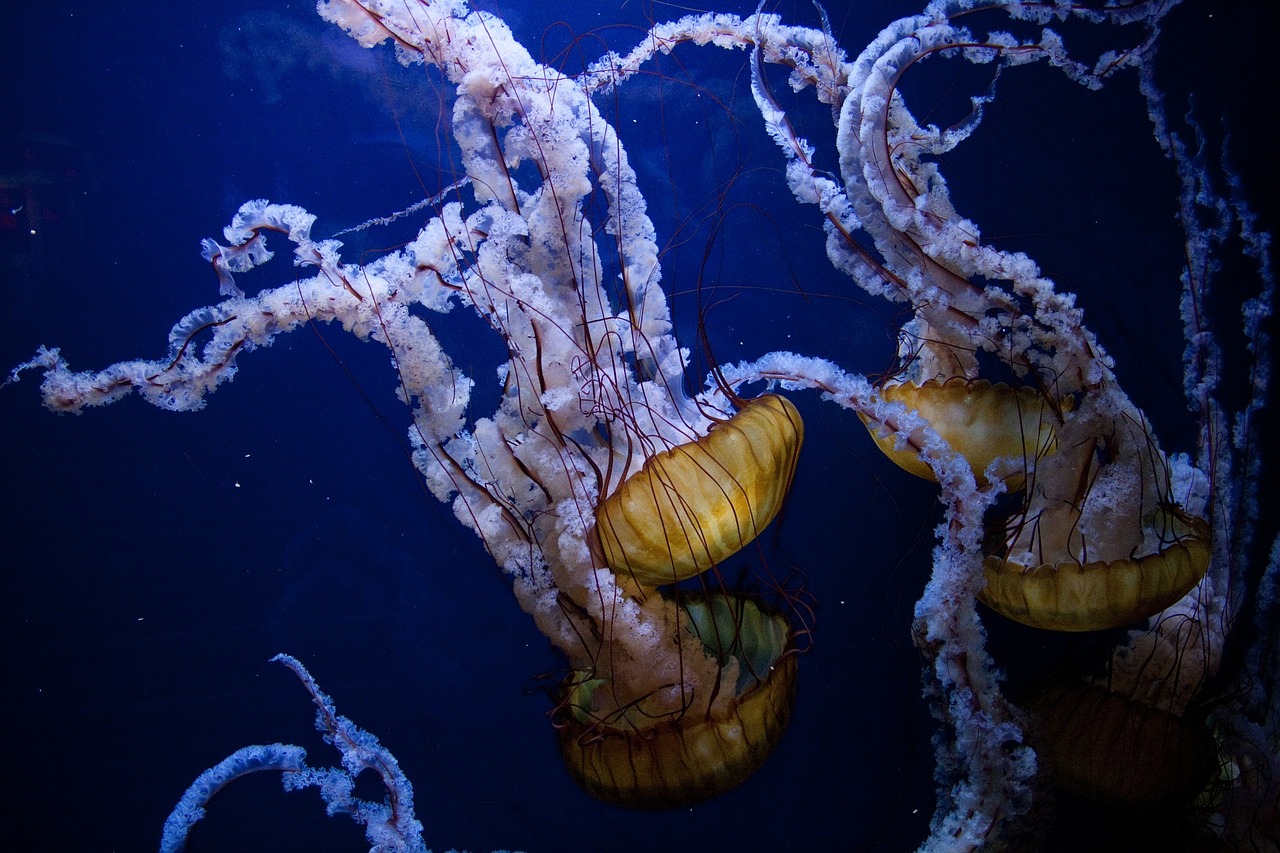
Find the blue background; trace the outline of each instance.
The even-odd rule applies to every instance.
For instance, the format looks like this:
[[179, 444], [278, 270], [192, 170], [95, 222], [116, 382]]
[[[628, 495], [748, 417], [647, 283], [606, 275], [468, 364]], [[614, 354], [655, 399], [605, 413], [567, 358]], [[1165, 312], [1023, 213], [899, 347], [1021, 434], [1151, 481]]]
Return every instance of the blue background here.
[[[319, 765], [334, 759], [315, 733], [307, 694], [270, 656], [284, 650], [302, 659], [344, 714], [383, 739], [413, 781], [428, 844], [438, 850], [903, 850], [922, 841], [933, 806], [932, 731], [909, 631], [940, 512], [933, 487], [904, 475], [878, 454], [853, 416], [800, 395], [809, 433], [791, 503], [751, 567], [783, 576], [798, 568], [818, 608], [813, 650], [802, 658], [797, 710], [777, 755], [737, 791], [683, 812], [638, 814], [597, 803], [574, 787], [558, 760], [543, 688], [562, 665], [479, 546], [421, 486], [405, 454], [406, 413], [395, 399], [386, 351], [327, 328], [301, 330], [240, 360], [241, 374], [198, 414], [168, 414], [133, 399], [80, 417], [54, 417], [38, 405], [34, 374], [0, 392], [0, 532], [5, 800], [0, 845], [9, 850], [140, 850], [156, 845], [164, 817], [197, 773], [245, 743], [300, 742]], [[318, 215], [321, 236], [431, 196], [441, 186], [440, 97], [422, 71], [397, 66], [388, 48], [367, 52], [315, 15], [309, 2], [232, 2], [209, 4], [47, 2], [6, 13], [0, 163], [0, 366], [27, 360], [39, 343], [60, 346], [74, 369], [163, 355], [168, 327], [191, 309], [217, 300], [217, 282], [198, 251], [248, 198], [300, 204]], [[889, 371], [902, 308], [863, 295], [828, 266], [815, 212], [792, 203], [746, 90], [745, 53], [688, 48], [604, 109], [618, 123], [652, 208], [681, 340], [692, 346], [702, 311], [715, 358], [725, 362], [784, 348], [832, 358], [852, 372]], [[1000, 247], [1025, 250], [1082, 303], [1132, 397], [1150, 414], [1167, 450], [1192, 450], [1195, 425], [1182, 405], [1175, 178], [1155, 146], [1131, 77], [1091, 94], [1039, 66], [1008, 71], [984, 127], [945, 164], [957, 205]], [[1274, 142], [1258, 130], [1271, 119], [1277, 75], [1247, 4], [1190, 3], [1170, 16], [1165, 75], [1175, 116], [1194, 87], [1197, 112], [1215, 141], [1230, 127], [1233, 161], [1273, 224]], [[285, 795], [266, 773], [221, 792], [189, 849], [361, 850], [363, 832], [346, 818], [326, 819], [314, 793]], [[648, 17], [675, 17], [673, 7], [603, 1], [492, 4], [532, 51], [573, 69], [607, 45], [629, 49]], [[1081, 646], [1009, 626], [988, 613], [995, 651], [1016, 686]], [[907, 86], [918, 116], [961, 117], [956, 98], [985, 86], [954, 62], [930, 61]], [[491, 411], [497, 353], [480, 321], [454, 313], [444, 341], [482, 385], [477, 408]], [[912, 3], [829, 3], [835, 36], [853, 54]], [[420, 218], [401, 228], [350, 236], [345, 258], [408, 239]], [[834, 169], [824, 107], [796, 115]], [[241, 281], [251, 291], [291, 280], [284, 258]], [[815, 25], [812, 5], [787, 0], [774, 7], [789, 20]], [[1240, 345], [1229, 301], [1222, 310], [1229, 349]]]

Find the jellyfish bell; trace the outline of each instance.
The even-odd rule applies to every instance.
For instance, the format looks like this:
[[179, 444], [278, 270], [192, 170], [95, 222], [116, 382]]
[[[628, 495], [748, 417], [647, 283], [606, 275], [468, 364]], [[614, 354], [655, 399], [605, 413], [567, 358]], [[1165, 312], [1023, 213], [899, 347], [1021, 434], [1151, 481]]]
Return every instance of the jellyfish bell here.
[[1161, 511], [1163, 517], [1159, 523], [1173, 531], [1170, 541], [1157, 550], [1141, 556], [1089, 561], [1063, 560], [1026, 566], [997, 555], [987, 556], [982, 567], [987, 584], [978, 596], [988, 606], [1007, 617], [1033, 627], [1061, 631], [1095, 631], [1132, 624], [1165, 609], [1188, 593], [1205, 573], [1210, 557], [1208, 523], [1172, 507]]
[[[1214, 721], [1217, 699], [1211, 688], [1221, 678], [1225, 661], [1222, 613], [1228, 602], [1219, 578], [1210, 574], [1188, 595], [1113, 646], [1108, 636], [1062, 638], [1068, 654], [1032, 684], [1020, 700], [1028, 715], [1028, 737], [1036, 749], [1047, 781], [1058, 791], [1058, 824], [1105, 826], [1109, 838], [1133, 838], [1142, 845], [1163, 837], [1184, 846], [1175, 849], [1220, 849], [1197, 835], [1194, 845], [1185, 839], [1204, 829], [1202, 817], [1219, 806], [1223, 791], [1243, 792], [1231, 747]], [[1100, 643], [1106, 650], [1102, 667], [1091, 666]]]
[[684, 596], [679, 604], [685, 631], [696, 635], [706, 653], [723, 664], [725, 678], [710, 695], [695, 698], [674, 713], [654, 713], [643, 699], [621, 709], [606, 698], [611, 685], [584, 672], [570, 675], [556, 722], [560, 749], [566, 766], [577, 783], [598, 799], [625, 807], [651, 809], [684, 807], [709, 799], [737, 786], [760, 767], [777, 745], [789, 721], [795, 697], [797, 669], [793, 632], [786, 617], [749, 598], [720, 592]]
[[[900, 403], [921, 416], [970, 466], [979, 486], [989, 485], [987, 472], [995, 462], [994, 475], [1011, 491], [1019, 491], [1024, 485], [1028, 468], [1034, 461], [1055, 452], [1057, 444], [1054, 414], [1037, 389], [952, 376], [944, 380], [893, 382], [880, 385], [877, 390], [885, 401]], [[906, 472], [937, 482], [933, 469], [921, 459], [910, 439], [902, 441], [898, 436], [883, 434], [864, 413], [861, 417], [881, 451]]]
[[[987, 362], [1000, 369], [1001, 378], [993, 380], [977, 353], [995, 347], [992, 340], [984, 338], [978, 321], [961, 311], [939, 312], [928, 302], [919, 304], [899, 335], [898, 368], [889, 378], [877, 384], [877, 394], [887, 402], [900, 404], [923, 419], [954, 451], [966, 460], [979, 486], [989, 486], [988, 473], [1010, 492], [1022, 489], [1028, 470], [1057, 447], [1056, 426], [1073, 399], [1051, 392], [1027, 376], [1028, 370], [1011, 370], [1001, 361], [1017, 362], [1011, 353]], [[905, 438], [884, 432], [874, 420], [859, 414], [880, 450], [902, 469], [926, 480], [937, 481], [933, 470], [918, 453], [923, 439], [918, 429]], [[987, 313], [996, 324], [1006, 323], [1007, 308], [993, 306]], [[970, 320], [957, 326], [957, 316]]]
[[1101, 683], [1091, 683], [1076, 676], [1056, 675], [1038, 687], [1026, 702], [1028, 740], [1036, 750], [1042, 779], [1054, 792], [1043, 801], [1052, 804], [1054, 837], [1061, 849], [1094, 847], [1204, 851], [1240, 849], [1224, 841], [1203, 821], [1206, 806], [1225, 785], [1221, 780], [1226, 769], [1219, 756], [1219, 744], [1201, 714], [1180, 715], [1152, 705]]
[[[1067, 414], [1058, 430], [1060, 450], [1037, 464], [1019, 508], [988, 540], [988, 552], [983, 565], [986, 585], [978, 597], [1001, 614], [1030, 626], [1061, 631], [1096, 631], [1135, 623], [1162, 611], [1190, 592], [1205, 574], [1210, 558], [1209, 528], [1205, 519], [1208, 480], [1182, 456], [1167, 457], [1157, 444], [1144, 416], [1117, 390], [1095, 389], [1081, 395], [1078, 409]], [[1001, 521], [988, 518], [989, 526], [1000, 527]]]
[[1210, 780], [1218, 766], [1216, 744], [1203, 720], [1181, 716], [1095, 684], [1059, 676], [1038, 688], [1025, 704], [1036, 720], [1032, 741], [1051, 769], [1054, 784], [1072, 794], [1111, 806], [1151, 812], [1171, 810], [1189, 804]]
[[794, 405], [784, 397], [770, 394], [748, 401], [731, 419], [714, 425], [705, 437], [654, 454], [595, 509], [596, 530], [604, 562], [620, 574], [629, 575], [641, 586], [652, 587], [677, 582], [700, 574], [748, 545], [777, 515], [790, 487], [803, 438], [803, 423]]

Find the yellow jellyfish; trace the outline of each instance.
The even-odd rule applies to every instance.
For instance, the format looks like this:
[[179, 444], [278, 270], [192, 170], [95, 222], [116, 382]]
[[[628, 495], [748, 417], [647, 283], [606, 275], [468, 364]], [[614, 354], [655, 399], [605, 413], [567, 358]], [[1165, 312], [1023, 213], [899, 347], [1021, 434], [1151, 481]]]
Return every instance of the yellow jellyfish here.
[[[1210, 557], [1208, 523], [1182, 509], [1171, 493], [1169, 462], [1156, 443], [1141, 413], [1117, 388], [1088, 388], [1077, 396], [1051, 401], [1039, 390], [953, 376], [947, 379], [886, 383], [877, 392], [887, 401], [901, 403], [921, 416], [969, 464], [980, 487], [988, 486], [988, 470], [1011, 492], [1026, 490], [1019, 508], [1004, 525], [990, 520], [981, 600], [1002, 615], [1033, 627], [1062, 631], [1092, 631], [1132, 624], [1162, 611], [1190, 591], [1205, 573]], [[933, 471], [918, 454], [920, 442], [914, 434], [905, 441], [881, 430], [865, 415], [861, 416], [881, 450], [903, 469], [932, 481]], [[949, 348], [934, 344], [922, 350], [935, 359]]]
[[598, 542], [606, 564], [621, 578], [634, 580], [641, 596], [668, 595], [680, 630], [695, 635], [703, 650], [721, 669], [715, 689], [686, 699], [677, 712], [669, 711], [669, 699], [643, 696], [621, 701], [609, 679], [587, 671], [575, 671], [567, 682], [558, 721], [560, 747], [567, 767], [579, 785], [601, 800], [634, 808], [669, 808], [701, 801], [733, 788], [754, 772], [774, 749], [790, 717], [797, 682], [792, 630], [787, 618], [750, 599], [716, 591], [659, 593], [655, 587], [698, 576], [750, 543], [778, 513], [792, 481], [803, 436], [803, 422], [792, 403], [774, 394], [748, 401], [734, 417], [713, 427], [704, 438], [656, 454], [596, 509]]
[[747, 402], [734, 417], [713, 427], [706, 437], [654, 455], [596, 509], [596, 530], [605, 563], [621, 575], [632, 577], [640, 586], [653, 587], [683, 580], [700, 574], [749, 544], [776, 516], [789, 490], [803, 438], [803, 422], [793, 404], [778, 395], [765, 395]]
[[656, 717], [647, 714], [642, 701], [603, 716], [595, 711], [600, 693], [608, 691], [608, 684], [583, 672], [571, 677], [559, 729], [561, 755], [574, 780], [592, 795], [609, 803], [634, 808], [676, 808], [709, 799], [738, 785], [758, 769], [775, 748], [789, 720], [796, 689], [797, 657], [789, 652], [791, 630], [786, 619], [751, 600], [721, 593], [705, 594], [680, 601], [685, 630], [696, 632], [706, 652], [720, 662], [727, 677], [716, 695], [698, 698], [678, 716]]
[[1062, 631], [1092, 631], [1132, 624], [1162, 611], [1191, 591], [1206, 571], [1210, 557], [1209, 527], [1205, 520], [1185, 510], [1176, 499], [1196, 474], [1189, 464], [1177, 463], [1184, 473], [1174, 476], [1172, 463], [1158, 447], [1140, 412], [1119, 391], [1084, 395], [1079, 407], [1058, 427], [1059, 451], [1039, 464], [1020, 508], [1003, 526], [993, 522], [984, 567], [986, 586], [979, 594], [982, 601], [1005, 616], [1033, 627]]
[[1210, 779], [1217, 766], [1217, 751], [1213, 738], [1203, 722], [1165, 711], [1096, 685], [1057, 678], [1037, 690], [1026, 706], [1037, 717], [1036, 746], [1052, 769], [1055, 785], [1076, 795], [1113, 806], [1146, 811], [1175, 808], [1189, 803]]
[[[888, 383], [878, 389], [880, 396], [890, 402], [899, 402], [920, 414], [969, 464], [979, 485], [987, 485], [986, 470], [997, 459], [1007, 460], [999, 475], [1011, 492], [1023, 488], [1028, 462], [1052, 453], [1056, 446], [1055, 416], [1044, 397], [1032, 388], [953, 377], [946, 380]], [[923, 479], [936, 480], [933, 471], [919, 456], [909, 442], [900, 446], [896, 435], [880, 433], [864, 413], [860, 415], [880, 449], [901, 468]]]
[[1208, 523], [1171, 507], [1163, 511], [1162, 523], [1173, 532], [1173, 540], [1157, 551], [1143, 556], [1091, 561], [1062, 560], [1027, 566], [993, 555], [984, 560], [985, 587], [979, 594], [980, 599], [999, 613], [1029, 626], [1060, 631], [1091, 631], [1128, 625], [1154, 615], [1184, 597], [1204, 575], [1210, 558]]

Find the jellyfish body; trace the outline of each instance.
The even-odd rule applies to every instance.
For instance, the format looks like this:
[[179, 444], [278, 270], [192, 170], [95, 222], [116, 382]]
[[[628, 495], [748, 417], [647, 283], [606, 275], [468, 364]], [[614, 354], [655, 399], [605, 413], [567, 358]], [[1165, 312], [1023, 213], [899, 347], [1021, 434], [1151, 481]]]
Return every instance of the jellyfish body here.
[[633, 581], [639, 598], [662, 603], [683, 635], [696, 637], [699, 648], [720, 669], [716, 683], [700, 693], [680, 692], [680, 704], [673, 708], [666, 690], [638, 696], [623, 691], [607, 673], [576, 671], [566, 686], [558, 727], [563, 760], [577, 782], [598, 799], [631, 808], [667, 808], [688, 805], [720, 794], [747, 779], [772, 752], [788, 722], [794, 700], [797, 666], [791, 649], [793, 633], [786, 617], [750, 600], [718, 591], [658, 593], [656, 587], [700, 576], [750, 543], [777, 516], [791, 484], [805, 428], [794, 404], [775, 394], [747, 401], [733, 417], [712, 427], [705, 436], [656, 453], [596, 508], [596, 541], [602, 559], [623, 582]]
[[708, 799], [737, 786], [759, 768], [777, 745], [790, 718], [795, 695], [797, 667], [795, 654], [788, 654], [792, 634], [786, 618], [746, 598], [716, 593], [685, 598], [679, 605], [686, 631], [696, 632], [706, 653], [722, 663], [726, 678], [714, 696], [695, 700], [676, 716], [652, 717], [642, 701], [603, 717], [597, 710], [609, 684], [579, 672], [570, 680], [559, 728], [559, 742], [564, 762], [577, 783], [598, 799], [625, 807], [653, 809], [683, 807]]
[[1132, 624], [1160, 612], [1187, 594], [1204, 575], [1210, 560], [1209, 526], [1202, 517], [1205, 494], [1204, 475], [1182, 458], [1170, 458], [1161, 450], [1142, 413], [1120, 391], [1113, 389], [1088, 390], [1056, 429], [1060, 449], [1037, 464], [1017, 510], [1002, 526], [989, 516], [982, 601], [1005, 616], [1034, 627], [1063, 631], [1092, 631]]
[[634, 578], [643, 587], [653, 587], [697, 576], [750, 543], [776, 516], [790, 487], [803, 437], [803, 423], [793, 404], [778, 395], [766, 395], [747, 402], [732, 419], [716, 425], [705, 438], [664, 450], [646, 460], [643, 467], [596, 508], [596, 529], [605, 562], [617, 573]]
[[1116, 807], [1145, 811], [1164, 810], [1185, 806], [1206, 785], [1217, 766], [1217, 751], [1213, 738], [1203, 722], [1170, 713], [1095, 685], [1056, 679], [1039, 689], [1028, 702], [1028, 708], [1037, 718], [1038, 749], [1052, 768], [1055, 785], [1076, 795]]
[[978, 594], [981, 600], [1002, 615], [1032, 627], [1071, 632], [1104, 630], [1137, 622], [1165, 609], [1186, 595], [1204, 575], [1210, 559], [1208, 528], [1206, 522], [1172, 509], [1167, 512], [1181, 531], [1176, 540], [1155, 553], [1106, 561], [1081, 562], [1066, 560], [1027, 567], [994, 555], [986, 558], [983, 568], [987, 586]]
[[[1037, 390], [1027, 387], [1015, 388], [1006, 384], [953, 377], [944, 381], [887, 383], [877, 390], [888, 402], [899, 402], [919, 414], [968, 462], [979, 485], [987, 485], [986, 471], [997, 458], [1008, 462], [998, 475], [1012, 492], [1023, 488], [1028, 463], [1052, 452], [1057, 444], [1052, 411]], [[881, 451], [900, 467], [916, 476], [937, 482], [933, 471], [909, 444], [900, 444], [897, 436], [881, 434], [864, 413], [860, 414]]]
[[[1168, 464], [1131, 403], [1113, 391], [1109, 413], [1101, 417], [1097, 400], [1086, 393], [1084, 413], [1076, 413], [1070, 396], [1052, 405], [1034, 388], [953, 377], [945, 380], [893, 382], [878, 387], [877, 394], [890, 403], [901, 403], [925, 420], [970, 467], [979, 486], [990, 486], [989, 473], [1012, 493], [1030, 487], [1019, 511], [1003, 533], [989, 538], [981, 600], [1002, 615], [1033, 627], [1061, 631], [1094, 631], [1126, 625], [1156, 614], [1188, 593], [1205, 573], [1210, 557], [1208, 525], [1170, 500], [1151, 505], [1170, 492]], [[919, 430], [906, 437], [880, 431], [866, 413], [860, 415], [880, 449], [903, 470], [934, 481], [933, 469], [919, 456]], [[1058, 456], [1061, 435], [1070, 445]]]

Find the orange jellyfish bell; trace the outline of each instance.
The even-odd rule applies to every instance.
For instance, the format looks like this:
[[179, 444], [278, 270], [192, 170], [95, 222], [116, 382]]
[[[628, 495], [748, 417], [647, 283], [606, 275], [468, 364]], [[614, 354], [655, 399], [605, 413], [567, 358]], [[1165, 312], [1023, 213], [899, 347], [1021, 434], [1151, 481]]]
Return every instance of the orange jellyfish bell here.
[[[968, 462], [979, 485], [987, 485], [985, 470], [999, 456], [1011, 461], [1002, 477], [1010, 492], [1023, 488], [1028, 460], [1036, 460], [1054, 451], [1057, 443], [1053, 413], [1042, 395], [1030, 387], [1013, 388], [1007, 384], [953, 377], [949, 379], [885, 384], [878, 389], [881, 397], [890, 402], [899, 402], [918, 413]], [[866, 415], [859, 413], [881, 451], [900, 467], [916, 476], [936, 482], [934, 472], [910, 446], [899, 446], [895, 434], [880, 434]]]
[[1217, 767], [1217, 745], [1204, 723], [1156, 708], [1102, 687], [1058, 678], [1037, 689], [1026, 705], [1038, 721], [1032, 733], [1038, 751], [1053, 770], [1054, 784], [1071, 793], [1118, 808], [1148, 811], [1182, 808], [1203, 789]]
[[771, 393], [749, 401], [728, 421], [715, 425], [704, 438], [657, 453], [596, 508], [596, 530], [605, 563], [619, 575], [631, 577], [642, 586], [651, 588], [699, 575], [750, 543], [776, 516], [790, 487], [804, 434], [803, 422], [792, 402]]
[[1083, 562], [1064, 560], [1027, 566], [993, 554], [984, 560], [985, 587], [978, 598], [1004, 616], [1032, 627], [1069, 632], [1096, 631], [1132, 624], [1160, 612], [1186, 595], [1203, 577], [1210, 559], [1208, 523], [1172, 507], [1160, 510], [1161, 522], [1169, 532], [1170, 541], [1159, 550], [1143, 556]]
[[719, 593], [686, 597], [678, 604], [685, 629], [696, 633], [706, 653], [719, 661], [726, 676], [715, 696], [693, 698], [683, 710], [664, 717], [647, 714], [643, 700], [603, 716], [595, 709], [607, 703], [608, 681], [590, 678], [590, 673], [576, 673], [570, 679], [558, 724], [561, 755], [574, 780], [597, 799], [629, 808], [664, 809], [691, 805], [718, 795], [740, 784], [762, 765], [782, 737], [794, 702], [797, 668], [788, 620], [751, 600]]

